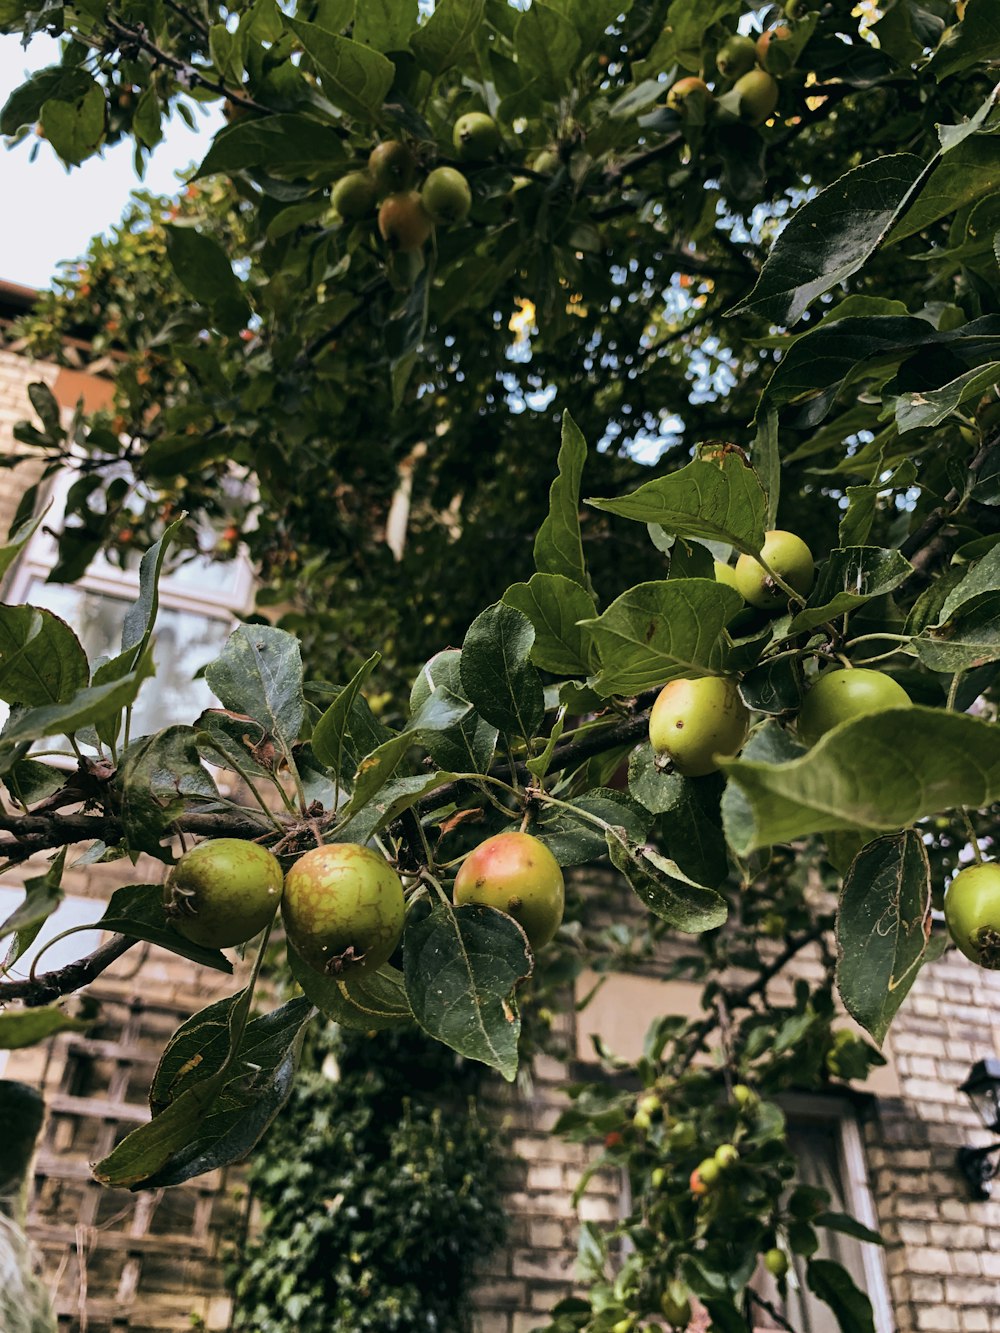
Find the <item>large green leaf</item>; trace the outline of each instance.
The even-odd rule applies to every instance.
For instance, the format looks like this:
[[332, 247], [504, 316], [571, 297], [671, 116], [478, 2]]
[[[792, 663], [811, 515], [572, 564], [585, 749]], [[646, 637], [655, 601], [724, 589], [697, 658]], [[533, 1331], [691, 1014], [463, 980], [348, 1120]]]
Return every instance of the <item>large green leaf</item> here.
[[[487, 773], [494, 756], [499, 730], [473, 709], [453, 728], [423, 734], [421, 739], [434, 760], [441, 768], [462, 772]], [[443, 689], [458, 698], [464, 697], [461, 676], [461, 651], [449, 648], [437, 654], [426, 663], [414, 680], [410, 696], [410, 707], [413, 714], [421, 710], [432, 692]]]
[[93, 77], [82, 67], [59, 64], [38, 70], [12, 91], [0, 113], [0, 135], [13, 136], [22, 128], [33, 125], [38, 121], [43, 105], [51, 100], [58, 100], [70, 104], [83, 97], [94, 87]]
[[674, 929], [694, 933], [698, 933], [724, 925], [728, 915], [728, 907], [721, 895], [712, 889], [696, 883], [683, 873], [676, 863], [647, 846], [637, 843], [610, 829], [606, 837], [610, 860], [623, 874], [644, 906]]
[[556, 96], [565, 86], [579, 54], [581, 45], [580, 37], [573, 23], [556, 10], [540, 0], [533, 0], [531, 7], [521, 15], [515, 30], [515, 43], [518, 67], [547, 95]]
[[1000, 798], [1000, 731], [995, 725], [967, 715], [916, 706], [886, 710], [843, 723], [826, 734], [805, 756], [775, 765], [742, 759], [723, 761], [722, 766], [749, 803], [749, 819], [733, 843], [741, 853], [810, 834], [847, 829], [894, 832], [925, 816], [963, 806], [981, 808]]
[[562, 576], [578, 584], [588, 592], [592, 591], [585, 564], [579, 519], [580, 485], [587, 452], [586, 441], [568, 412], [563, 414], [561, 440], [558, 456], [558, 473], [550, 488], [548, 513], [537, 533], [534, 544], [534, 559], [537, 572]]
[[[244, 1159], [258, 1142], [290, 1095], [305, 1025], [313, 1011], [310, 1001], [296, 998], [274, 1012], [248, 1021], [233, 1059], [223, 1064], [229, 1054], [229, 1021], [220, 1040], [219, 1023], [196, 1014], [175, 1037], [165, 1056], [168, 1065], [160, 1081], [159, 1097], [168, 1099], [165, 1109], [127, 1137], [93, 1169], [100, 1183], [137, 1189], [175, 1185], [212, 1170]], [[227, 1002], [231, 1010], [244, 998], [238, 995]]]
[[274, 114], [262, 119], [240, 120], [222, 129], [216, 136], [196, 174], [195, 179], [223, 172], [230, 173], [259, 168], [276, 177], [292, 177], [314, 173], [318, 164], [335, 162], [344, 157], [343, 142], [332, 127], [302, 115], [289, 112]]
[[356, 756], [349, 765], [345, 765], [345, 753], [347, 749], [352, 709], [364, 683], [381, 658], [381, 654], [376, 652], [365, 661], [348, 684], [341, 690], [313, 728], [311, 743], [317, 758], [339, 775], [345, 778], [350, 777], [356, 767]]
[[355, 41], [381, 52], [405, 51], [410, 37], [417, 27], [418, 9], [417, 0], [357, 0], [352, 36]]
[[1000, 13], [992, 0], [967, 0], [960, 22], [948, 30], [947, 40], [942, 41], [932, 57], [929, 67], [939, 81], [973, 65], [996, 60], [1000, 55]]
[[670, 534], [693, 539], [722, 542], [754, 555], [758, 554], [763, 543], [767, 510], [767, 497], [756, 474], [738, 453], [725, 453], [720, 461], [697, 459], [678, 471], [650, 481], [625, 497], [588, 499], [588, 504], [616, 515], [647, 524], [657, 524]]
[[369, 975], [363, 974], [346, 981], [326, 976], [310, 967], [290, 947], [287, 956], [291, 973], [307, 998], [322, 1013], [342, 1026], [365, 1031], [376, 1031], [412, 1022], [413, 1016], [406, 995], [402, 973], [388, 965]]
[[471, 47], [474, 38], [483, 25], [485, 5], [484, 0], [438, 0], [432, 13], [410, 38], [410, 47], [420, 65], [434, 75], [438, 75], [453, 67]]
[[656, 817], [657, 844], [676, 863], [683, 873], [699, 884], [715, 889], [724, 882], [728, 869], [728, 859], [721, 825], [720, 800], [722, 784], [718, 777], [709, 779], [693, 779], [662, 771], [656, 767], [654, 751], [647, 741], [634, 750], [629, 760], [628, 778], [630, 794]]
[[131, 851], [161, 855], [160, 843], [180, 814], [201, 804], [218, 800], [218, 792], [212, 779], [203, 765], [197, 744], [197, 733], [193, 727], [177, 724], [130, 744], [116, 775], [115, 784], [120, 794], [121, 818], [127, 844]]
[[105, 129], [106, 103], [104, 89], [93, 79], [88, 88], [68, 102], [61, 98], [45, 101], [40, 110], [40, 120], [46, 136], [61, 159], [68, 165], [78, 165], [97, 151], [104, 137]]
[[555, 674], [586, 675], [594, 665], [589, 633], [579, 622], [593, 619], [597, 612], [593, 597], [579, 584], [563, 575], [535, 573], [527, 583], [512, 584], [504, 593], [503, 602], [523, 613], [536, 631], [530, 659], [537, 667]]
[[42, 874], [26, 878], [24, 885], [25, 899], [0, 925], [0, 940], [11, 934], [15, 936], [3, 962], [3, 970], [8, 970], [25, 953], [37, 936], [42, 925], [60, 905], [64, 896], [61, 884], [67, 848], [62, 848]]
[[932, 670], [949, 673], [969, 670], [1000, 658], [1000, 591], [994, 591], [977, 597], [967, 602], [939, 629], [932, 627], [922, 636], [913, 640], [913, 647], [921, 661]]
[[384, 55], [359, 42], [328, 32], [315, 24], [288, 17], [286, 21], [299, 38], [307, 54], [316, 65], [324, 93], [336, 106], [367, 121], [377, 116], [394, 79], [394, 65]]
[[196, 301], [206, 306], [211, 312], [215, 321], [224, 332], [235, 333], [245, 326], [250, 316], [250, 309], [240, 284], [224, 251], [215, 240], [191, 227], [167, 225], [165, 231], [168, 258], [180, 282]]
[[163, 904], [163, 887], [158, 884], [133, 884], [121, 887], [113, 893], [101, 918], [94, 924], [93, 928], [124, 935], [130, 938], [155, 944], [187, 959], [227, 974], [232, 974], [232, 964], [220, 950], [197, 945], [189, 941], [169, 924]]
[[897, 428], [901, 434], [913, 429], [938, 425], [969, 399], [977, 399], [985, 392], [1000, 383], [1000, 362], [995, 361], [969, 371], [939, 388], [902, 393], [895, 403], [895, 417]]
[[532, 828], [532, 833], [546, 845], [562, 867], [583, 864], [600, 859], [607, 851], [605, 831], [597, 821], [602, 821], [621, 830], [626, 840], [637, 844], [644, 841], [652, 821], [649, 812], [628, 795], [613, 789], [597, 787], [567, 803], [570, 808], [561, 806], [544, 809], [542, 816]]
[[205, 680], [227, 709], [245, 714], [262, 725], [269, 736], [279, 739], [288, 750], [298, 737], [302, 724], [304, 709], [302, 686], [303, 674], [299, 642], [293, 635], [268, 626], [243, 624], [234, 631], [221, 655], [205, 668]]
[[978, 199], [995, 193], [998, 170], [1000, 166], [1000, 139], [993, 135], [971, 134], [942, 156], [927, 183], [891, 233], [890, 242], [896, 242], [923, 230], [933, 223]]
[[960, 610], [983, 595], [989, 593], [1000, 592], [1000, 542], [996, 543], [990, 550], [972, 565], [964, 576], [948, 593], [941, 608], [938, 618], [938, 624], [943, 625], [948, 621]]
[[600, 654], [601, 670], [593, 686], [602, 696], [634, 694], [676, 678], [724, 672], [731, 649], [724, 633], [726, 625], [742, 606], [742, 600], [736, 590], [709, 579], [678, 579], [639, 584], [621, 595], [606, 611], [588, 625]]
[[807, 202], [795, 213], [771, 247], [753, 292], [730, 313], [752, 313], [784, 326], [795, 324], [813, 300], [860, 269], [887, 234], [924, 168], [921, 159], [909, 153], [879, 157], [850, 171]]
[[50, 611], [25, 605], [0, 605], [0, 698], [8, 702], [37, 706], [64, 703], [89, 684], [90, 672], [85, 651], [71, 628]]
[[491, 907], [469, 905], [454, 909], [440, 902], [432, 906], [420, 903], [410, 911], [404, 935], [404, 971], [407, 997], [420, 1027], [465, 1057], [494, 1067], [510, 1082], [517, 1071], [520, 1022], [513, 991], [532, 971], [532, 954], [522, 929], [511, 917]]
[[501, 602], [490, 607], [476, 618], [465, 636], [460, 661], [460, 674], [464, 693], [482, 717], [503, 732], [528, 739], [534, 735], [541, 723], [544, 712], [544, 700], [541, 680], [530, 660], [534, 639], [534, 629], [525, 615]]
[[900, 585], [912, 571], [911, 565], [898, 551], [864, 546], [834, 549], [822, 566], [805, 608], [793, 617], [788, 631], [793, 634], [810, 630], [841, 615], [846, 614], [876, 597], [885, 595]]
[[75, 1018], [57, 1005], [26, 1009], [8, 1009], [0, 1014], [0, 1050], [20, 1049], [35, 1044], [63, 1031], [85, 1031], [90, 1023]]
[[73, 697], [62, 703], [25, 709], [4, 728], [3, 741], [13, 744], [54, 735], [70, 735], [84, 727], [93, 724], [133, 702], [146, 673], [137, 670], [118, 680], [80, 690]]
[[807, 1283], [812, 1292], [829, 1305], [837, 1319], [841, 1333], [875, 1333], [872, 1309], [869, 1299], [855, 1284], [848, 1272], [839, 1264], [828, 1259], [811, 1258], [807, 1266]]
[[0, 547], [0, 580], [2, 578], [37, 530], [45, 516], [45, 511], [19, 524], [12, 533], [7, 543]]
[[881, 1044], [899, 1007], [916, 978], [931, 933], [930, 868], [923, 840], [918, 832], [910, 828], [901, 833], [877, 839], [864, 847], [852, 864], [841, 893], [836, 933], [838, 953], [837, 977], [840, 994], [848, 1011]]

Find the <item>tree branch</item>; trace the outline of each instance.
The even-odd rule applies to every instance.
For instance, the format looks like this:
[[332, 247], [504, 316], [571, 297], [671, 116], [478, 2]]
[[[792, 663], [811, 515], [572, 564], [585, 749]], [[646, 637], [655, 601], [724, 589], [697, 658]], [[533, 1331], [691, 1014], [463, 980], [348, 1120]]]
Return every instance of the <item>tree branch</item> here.
[[67, 994], [74, 992], [92, 981], [140, 941], [116, 933], [90, 954], [63, 967], [34, 977], [21, 980], [0, 982], [0, 1004], [13, 1000], [23, 1000], [29, 1008], [48, 1004]]
[[197, 67], [165, 51], [149, 38], [143, 24], [137, 24], [134, 28], [121, 22], [106, 14], [103, 20], [120, 45], [131, 45], [146, 52], [156, 63], [170, 68], [179, 76], [182, 83], [200, 86], [217, 93], [236, 105], [260, 112], [268, 113], [270, 109], [244, 93], [233, 90], [220, 81], [211, 78]]

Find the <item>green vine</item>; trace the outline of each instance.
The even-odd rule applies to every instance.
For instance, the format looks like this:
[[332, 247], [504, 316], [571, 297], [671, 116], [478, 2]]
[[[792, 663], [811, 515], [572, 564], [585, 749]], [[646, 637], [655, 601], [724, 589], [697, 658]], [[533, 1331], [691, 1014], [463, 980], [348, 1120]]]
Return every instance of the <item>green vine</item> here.
[[368, 1035], [327, 1026], [312, 1036], [292, 1098], [254, 1159], [249, 1185], [262, 1210], [263, 1227], [234, 1263], [235, 1330], [257, 1333], [463, 1333], [471, 1327], [470, 1291], [478, 1263], [502, 1241], [505, 1229], [499, 1181], [501, 1166], [495, 1127], [484, 1125], [477, 1105], [480, 1074], [439, 1045], [409, 1030]]

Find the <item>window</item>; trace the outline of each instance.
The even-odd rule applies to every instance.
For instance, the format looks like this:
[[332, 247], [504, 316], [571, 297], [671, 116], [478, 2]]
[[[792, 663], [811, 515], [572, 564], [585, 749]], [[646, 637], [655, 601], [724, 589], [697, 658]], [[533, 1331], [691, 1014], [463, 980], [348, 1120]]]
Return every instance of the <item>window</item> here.
[[[242, 555], [229, 562], [215, 562], [201, 555], [171, 571], [165, 569], [159, 583], [159, 609], [155, 633], [156, 685], [141, 692], [133, 710], [133, 735], [148, 734], [176, 722], [190, 722], [214, 700], [204, 680], [193, 680], [194, 673], [219, 654], [232, 628], [235, 613], [247, 608], [252, 600], [253, 576], [250, 564]], [[99, 554], [91, 563], [82, 579], [73, 585], [45, 582], [58, 557], [56, 539], [43, 529], [60, 527], [67, 492], [75, 476], [67, 471], [54, 482], [48, 516], [22, 554], [3, 597], [10, 604], [27, 603], [50, 610], [72, 626], [92, 662], [101, 655], [114, 656], [119, 650], [124, 616], [138, 594], [139, 555], [123, 570]]]
[[[823, 1188], [830, 1196], [830, 1211], [848, 1214], [869, 1229], [878, 1231], [874, 1203], [868, 1183], [863, 1143], [853, 1105], [847, 1098], [790, 1095], [780, 1099], [787, 1114], [788, 1142], [798, 1161], [798, 1183]], [[816, 1230], [820, 1241], [818, 1257], [834, 1260], [846, 1269], [858, 1287], [867, 1294], [872, 1303], [876, 1333], [893, 1333], [894, 1325], [881, 1249], [822, 1227]], [[827, 1333], [832, 1326], [830, 1308], [811, 1293], [805, 1283], [805, 1264], [797, 1259], [788, 1279], [789, 1292], [783, 1313], [798, 1333]], [[781, 1304], [773, 1279], [762, 1273], [754, 1282], [755, 1288], [778, 1308]], [[779, 1326], [758, 1307], [755, 1314], [754, 1333], [769, 1333]]]

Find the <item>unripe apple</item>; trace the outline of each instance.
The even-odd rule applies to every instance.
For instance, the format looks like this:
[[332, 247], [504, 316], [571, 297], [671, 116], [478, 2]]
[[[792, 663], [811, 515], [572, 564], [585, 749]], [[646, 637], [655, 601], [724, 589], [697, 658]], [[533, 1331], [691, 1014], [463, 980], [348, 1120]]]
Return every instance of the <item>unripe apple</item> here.
[[719, 677], [704, 677], [696, 680], [681, 679], [670, 682], [661, 690], [651, 710], [649, 725], [649, 741], [657, 754], [668, 758], [677, 772], [684, 776], [704, 776], [718, 769], [717, 757], [735, 755], [744, 743], [749, 727], [749, 712], [740, 698], [734, 679]]
[[736, 578], [735, 567], [721, 561], [714, 560], [714, 576], [716, 581], [734, 589], [740, 591]]
[[654, 1117], [659, 1114], [662, 1109], [662, 1104], [659, 1098], [654, 1094], [647, 1094], [639, 1099], [638, 1105], [638, 1109], [645, 1112], [649, 1116]]
[[530, 834], [518, 830], [498, 834], [484, 841], [466, 858], [457, 874], [454, 887], [454, 900], [457, 906], [472, 903], [494, 907], [512, 916], [524, 929], [532, 949], [537, 950], [551, 942], [562, 920], [565, 902], [564, 878], [559, 864], [546, 846]]
[[633, 1125], [638, 1129], [644, 1132], [649, 1130], [652, 1126], [652, 1120], [649, 1114], [640, 1109], [636, 1111], [633, 1117]]
[[716, 55], [716, 65], [719, 72], [726, 79], [735, 80], [752, 70], [756, 64], [756, 47], [754, 41], [748, 36], [737, 34], [727, 39]]
[[734, 1145], [730, 1143], [724, 1143], [717, 1148], [714, 1155], [714, 1160], [717, 1166], [722, 1170], [726, 1170], [738, 1161], [739, 1157], [738, 1151]]
[[413, 189], [402, 193], [390, 194], [383, 200], [378, 213], [378, 225], [380, 233], [390, 250], [402, 253], [413, 253], [420, 250], [433, 230], [433, 223], [422, 203], [420, 194]]
[[689, 1121], [682, 1121], [671, 1126], [668, 1132], [668, 1144], [672, 1150], [683, 1150], [693, 1146], [697, 1136], [694, 1125]]
[[961, 952], [979, 966], [992, 969], [1000, 968], [1000, 862], [993, 861], [969, 866], [959, 872], [950, 883], [944, 895], [944, 914], [950, 936]]
[[[812, 586], [815, 570], [813, 556], [805, 542], [795, 534], [782, 530], [771, 530], [766, 533], [761, 553], [764, 562], [787, 584], [798, 594], [805, 598]], [[747, 602], [758, 608], [776, 613], [787, 606], [788, 596], [753, 556], [741, 554], [735, 568], [737, 587]]]
[[497, 152], [501, 142], [500, 130], [492, 117], [482, 112], [471, 112], [463, 115], [456, 121], [453, 131], [453, 142], [456, 151], [463, 160], [478, 162], [487, 160]]
[[658, 1167], [652, 1171], [650, 1179], [652, 1188], [656, 1190], [663, 1188], [667, 1178], [667, 1174], [664, 1168]]
[[433, 223], [447, 225], [463, 221], [469, 214], [472, 203], [472, 195], [468, 182], [463, 174], [454, 168], [438, 167], [429, 174], [423, 184], [420, 195], [425, 210]]
[[778, 105], [779, 95], [778, 85], [772, 75], [762, 69], [754, 69], [739, 78], [733, 87], [739, 99], [741, 118], [756, 126], [763, 125], [774, 113]]
[[757, 1099], [756, 1095], [751, 1088], [744, 1084], [736, 1084], [732, 1090], [733, 1099], [737, 1105], [741, 1110], [746, 1110], [755, 1104]]
[[544, 150], [535, 157], [531, 164], [532, 169], [537, 173], [543, 175], [553, 175], [561, 165], [561, 159], [556, 151]]
[[702, 1161], [691, 1174], [690, 1183], [691, 1192], [697, 1195], [705, 1195], [718, 1180], [720, 1175], [720, 1169], [712, 1157]]
[[685, 1283], [675, 1278], [668, 1285], [661, 1295], [661, 1310], [668, 1323], [675, 1329], [687, 1329], [692, 1317], [692, 1311], [689, 1296], [689, 1291]]
[[253, 938], [272, 920], [281, 897], [283, 880], [282, 868], [271, 852], [258, 844], [234, 838], [220, 838], [203, 841], [183, 854], [169, 872], [164, 885], [164, 906], [172, 927], [193, 943], [212, 948], [232, 947]]
[[686, 77], [673, 84], [667, 96], [666, 106], [693, 124], [704, 124], [710, 112], [714, 99], [713, 93], [702, 79], [695, 77]]
[[334, 186], [331, 193], [331, 203], [340, 218], [347, 222], [357, 222], [372, 212], [377, 202], [378, 193], [375, 181], [371, 174], [359, 171], [350, 173], [339, 180]]
[[368, 168], [375, 183], [379, 197], [408, 190], [413, 183], [416, 173], [416, 160], [408, 145], [396, 140], [390, 140], [379, 144], [371, 151], [368, 162]]
[[830, 670], [821, 675], [803, 699], [797, 722], [797, 733], [810, 746], [827, 732], [842, 722], [887, 708], [911, 706], [911, 701], [903, 686], [883, 672], [862, 668]]
[[764, 1264], [768, 1272], [778, 1279], [783, 1278], [788, 1272], [789, 1264], [787, 1256], [780, 1248], [772, 1247], [764, 1254]]
[[402, 885], [396, 872], [377, 852], [356, 843], [322, 845], [302, 855], [287, 873], [282, 908], [287, 938], [297, 954], [312, 968], [327, 975], [337, 977], [378, 970], [390, 957], [400, 940], [404, 923], [405, 909]]
[[772, 74], [786, 74], [794, 65], [794, 56], [792, 52], [792, 31], [786, 26], [782, 25], [761, 34], [756, 43], [757, 58], [762, 68]]

